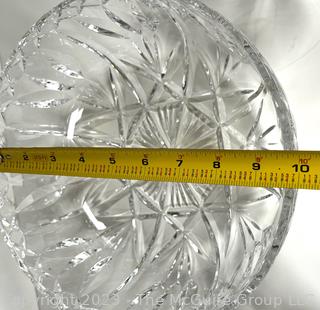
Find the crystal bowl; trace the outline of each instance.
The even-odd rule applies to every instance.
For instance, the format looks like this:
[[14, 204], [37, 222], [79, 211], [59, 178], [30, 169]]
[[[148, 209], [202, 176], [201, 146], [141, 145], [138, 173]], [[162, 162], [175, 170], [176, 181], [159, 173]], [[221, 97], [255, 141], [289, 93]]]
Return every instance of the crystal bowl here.
[[[69, 0], [62, 3], [40, 19], [23, 38], [5, 66], [1, 76], [0, 102], [1, 146], [19, 147], [28, 146], [56, 146], [184, 148], [280, 149], [296, 149], [295, 129], [282, 89], [265, 60], [246, 38], [218, 13], [193, 0]], [[5, 174], [0, 179], [0, 216], [3, 235], [22, 269], [28, 274], [40, 294], [64, 309], [232, 309], [239, 303], [239, 299], [253, 290], [269, 269], [284, 240], [293, 211], [296, 194], [296, 190], [170, 183]]]

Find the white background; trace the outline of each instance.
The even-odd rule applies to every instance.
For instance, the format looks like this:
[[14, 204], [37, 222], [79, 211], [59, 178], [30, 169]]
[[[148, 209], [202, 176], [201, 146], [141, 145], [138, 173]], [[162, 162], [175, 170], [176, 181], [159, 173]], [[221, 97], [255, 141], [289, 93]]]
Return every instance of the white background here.
[[[320, 150], [320, 140], [319, 136], [320, 122], [320, 0], [202, 0], [207, 4], [222, 13], [244, 32], [263, 54], [273, 69], [285, 91], [297, 126], [299, 149]], [[240, 307], [241, 310], [258, 309], [264, 310], [273, 309], [315, 310], [320, 309], [320, 245], [319, 241], [320, 231], [320, 192], [299, 190], [296, 209], [288, 236], [278, 258], [265, 279], [245, 306]], [[43, 14], [59, 2], [58, 0], [0, 0], [0, 54], [5, 60], [19, 40], [31, 25]], [[24, 309], [37, 310], [33, 288], [26, 276], [20, 271], [4, 243], [0, 240], [0, 310], [4, 309], [17, 310]], [[282, 304], [267, 305], [272, 301]], [[260, 305], [264, 297], [265, 305]]]

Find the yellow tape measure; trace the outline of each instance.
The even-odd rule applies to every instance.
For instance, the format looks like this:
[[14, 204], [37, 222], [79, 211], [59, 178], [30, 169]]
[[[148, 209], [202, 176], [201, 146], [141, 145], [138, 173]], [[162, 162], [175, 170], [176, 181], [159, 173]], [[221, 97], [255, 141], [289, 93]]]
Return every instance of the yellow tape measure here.
[[35, 174], [103, 178], [126, 179], [171, 182], [185, 182], [245, 186], [320, 189], [320, 151], [271, 151], [249, 150], [221, 150], [189, 149], [99, 148], [1, 148], [0, 153], [0, 172]]

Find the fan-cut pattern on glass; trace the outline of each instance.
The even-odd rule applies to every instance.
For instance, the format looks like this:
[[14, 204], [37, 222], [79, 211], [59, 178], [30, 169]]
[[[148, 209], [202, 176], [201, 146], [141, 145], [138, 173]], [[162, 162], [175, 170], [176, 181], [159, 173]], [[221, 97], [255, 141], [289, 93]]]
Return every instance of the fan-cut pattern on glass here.
[[[193, 1], [181, 0], [78, 0], [66, 1], [43, 17], [25, 36], [4, 69], [1, 79], [1, 145], [14, 147], [31, 146], [106, 146], [115, 147], [279, 149], [295, 148], [294, 127], [281, 89], [266, 63], [245, 38], [218, 14]], [[280, 189], [242, 188], [192, 184], [143, 182], [120, 180], [84, 179], [50, 176], [14, 175], [1, 175], [0, 216], [5, 237], [20, 265], [31, 277], [39, 291], [50, 298], [59, 299], [66, 309], [193, 309], [189, 303], [196, 303], [197, 309], [226, 309], [233, 306], [241, 293], [250, 291], [267, 271], [284, 239], [293, 208], [295, 192]]]

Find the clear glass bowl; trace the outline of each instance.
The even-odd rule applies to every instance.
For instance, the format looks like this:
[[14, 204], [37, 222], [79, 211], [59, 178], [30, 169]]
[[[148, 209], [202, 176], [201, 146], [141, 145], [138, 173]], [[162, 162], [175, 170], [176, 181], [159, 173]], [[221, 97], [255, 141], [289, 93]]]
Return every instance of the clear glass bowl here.
[[[91, 146], [174, 148], [292, 149], [296, 149], [295, 129], [282, 89], [263, 58], [241, 33], [219, 14], [192, 0], [73, 0], [63, 2], [39, 20], [23, 38], [2, 71], [0, 96], [1, 122], [1, 145], [14, 147], [31, 146]], [[270, 188], [248, 188], [208, 185], [163, 183], [6, 174], [1, 176], [1, 193], [0, 216], [4, 236], [20, 266], [30, 277], [41, 295], [67, 309], [232, 309], [243, 295], [252, 291], [267, 272], [284, 240], [294, 207], [296, 191]]]

